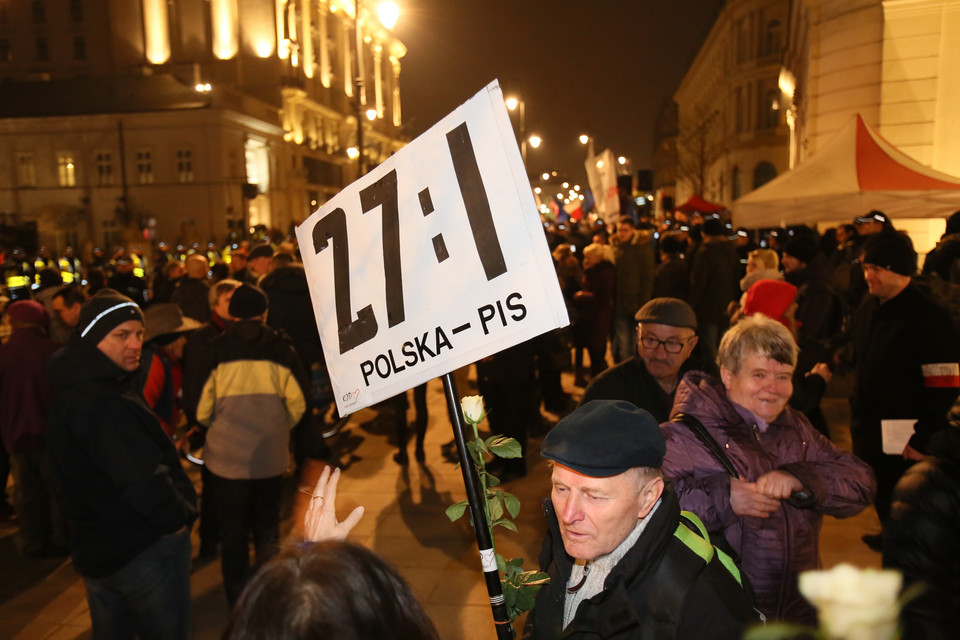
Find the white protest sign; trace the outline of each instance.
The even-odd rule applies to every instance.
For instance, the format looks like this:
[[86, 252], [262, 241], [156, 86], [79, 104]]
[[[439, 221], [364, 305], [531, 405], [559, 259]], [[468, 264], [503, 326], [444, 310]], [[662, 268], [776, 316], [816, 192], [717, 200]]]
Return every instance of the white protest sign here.
[[339, 410], [343, 416], [569, 322], [553, 264], [499, 86], [495, 81], [396, 154], [332, 198], [296, 229], [327, 364]]

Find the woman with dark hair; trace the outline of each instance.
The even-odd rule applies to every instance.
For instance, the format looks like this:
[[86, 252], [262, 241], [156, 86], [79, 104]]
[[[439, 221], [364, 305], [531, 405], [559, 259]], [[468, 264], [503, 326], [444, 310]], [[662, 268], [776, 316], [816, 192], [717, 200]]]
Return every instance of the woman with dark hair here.
[[343, 541], [327, 541], [314, 544], [304, 551], [293, 549], [278, 556], [250, 581], [240, 599], [224, 636], [225, 640], [250, 640], [283, 638], [292, 640], [325, 639], [348, 640], [434, 640], [438, 638], [436, 631], [402, 577], [388, 563], [364, 547]]
[[325, 467], [313, 492], [304, 519], [304, 537], [308, 542], [274, 557], [246, 585], [223, 636], [224, 640], [263, 640], [281, 638], [289, 640], [439, 640], [435, 628], [398, 572], [383, 559], [365, 548], [344, 540], [363, 515], [363, 507], [357, 507], [342, 523], [336, 520], [336, 491], [341, 471]]

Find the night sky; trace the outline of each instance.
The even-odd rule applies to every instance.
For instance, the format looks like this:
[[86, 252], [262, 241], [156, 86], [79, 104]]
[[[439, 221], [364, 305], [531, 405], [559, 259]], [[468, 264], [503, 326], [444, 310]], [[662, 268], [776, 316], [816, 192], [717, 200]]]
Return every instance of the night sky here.
[[634, 170], [649, 168], [655, 122], [665, 100], [670, 98], [709, 30], [724, 0], [438, 0], [398, 0], [402, 13], [394, 31], [409, 49], [402, 61], [401, 84], [403, 118], [411, 138], [420, 134], [496, 77], [507, 96], [517, 95], [525, 101], [527, 134], [538, 133], [545, 141], [538, 150], [528, 149], [528, 171], [557, 170], [576, 182], [585, 181], [584, 162], [586, 151], [577, 138], [582, 132], [594, 136], [597, 153], [608, 147], [616, 154], [631, 157]]

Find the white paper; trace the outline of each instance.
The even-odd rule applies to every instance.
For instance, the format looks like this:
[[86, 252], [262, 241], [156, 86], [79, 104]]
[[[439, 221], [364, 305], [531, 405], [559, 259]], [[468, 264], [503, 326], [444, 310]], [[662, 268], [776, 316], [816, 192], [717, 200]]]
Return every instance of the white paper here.
[[883, 442], [883, 453], [890, 455], [901, 455], [914, 433], [914, 426], [918, 420], [912, 419], [892, 419], [881, 421], [882, 436]]
[[396, 154], [332, 198], [296, 229], [332, 385], [341, 415], [346, 415], [569, 322], [554, 266], [499, 85], [495, 81]]

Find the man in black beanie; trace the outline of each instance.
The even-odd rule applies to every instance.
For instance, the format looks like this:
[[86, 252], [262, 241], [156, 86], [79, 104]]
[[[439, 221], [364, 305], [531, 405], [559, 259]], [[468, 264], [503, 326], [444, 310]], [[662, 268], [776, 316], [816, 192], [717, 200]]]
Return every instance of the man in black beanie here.
[[[550, 574], [550, 582], [540, 588], [524, 637], [538, 640], [560, 638], [740, 638], [746, 625], [758, 620], [752, 608], [753, 599], [724, 566], [712, 547], [682, 524], [678, 497], [660, 470], [667, 445], [657, 421], [647, 412], [625, 401], [594, 399], [561, 420], [545, 439], [540, 452], [553, 463], [551, 497], [543, 503], [549, 529], [539, 557], [541, 570]], [[683, 539], [694, 542], [687, 534], [695, 536], [698, 550], [708, 552], [701, 556]]]
[[53, 357], [47, 370], [56, 394], [50, 412], [49, 449], [61, 493], [64, 513], [70, 523], [73, 564], [84, 580], [95, 639], [125, 637], [185, 639], [190, 636], [190, 530], [197, 514], [195, 490], [183, 470], [176, 450], [142, 396], [138, 378], [143, 332], [143, 316], [136, 302], [111, 289], [102, 289], [81, 307], [78, 325], [64, 348]]
[[217, 518], [220, 531], [223, 584], [228, 602], [232, 606], [238, 598], [246, 581], [252, 574], [249, 549], [252, 538], [258, 567], [278, 552], [282, 479], [288, 465], [290, 432], [308, 409], [309, 383], [298, 357], [287, 337], [263, 324], [269, 307], [266, 294], [256, 286], [244, 284], [235, 289], [229, 303], [228, 314], [237, 320], [211, 344], [210, 373], [203, 387], [196, 412], [197, 422], [208, 427], [203, 457], [216, 495]]
[[[908, 239], [896, 232], [875, 234], [865, 241], [860, 258], [869, 293], [856, 311], [852, 328], [856, 378], [851, 404], [852, 411], [851, 430], [854, 454], [872, 466], [877, 478], [878, 489], [875, 504], [881, 523], [888, 518], [892, 490], [906, 468], [926, 455], [929, 438], [934, 432], [949, 427], [946, 415], [960, 391], [960, 342], [952, 320], [945, 309], [916, 285], [911, 278], [916, 268], [916, 255]], [[877, 551], [883, 543], [880, 534], [864, 536], [864, 542]], [[906, 444], [882, 436], [885, 430], [889, 433], [900, 428]]]

